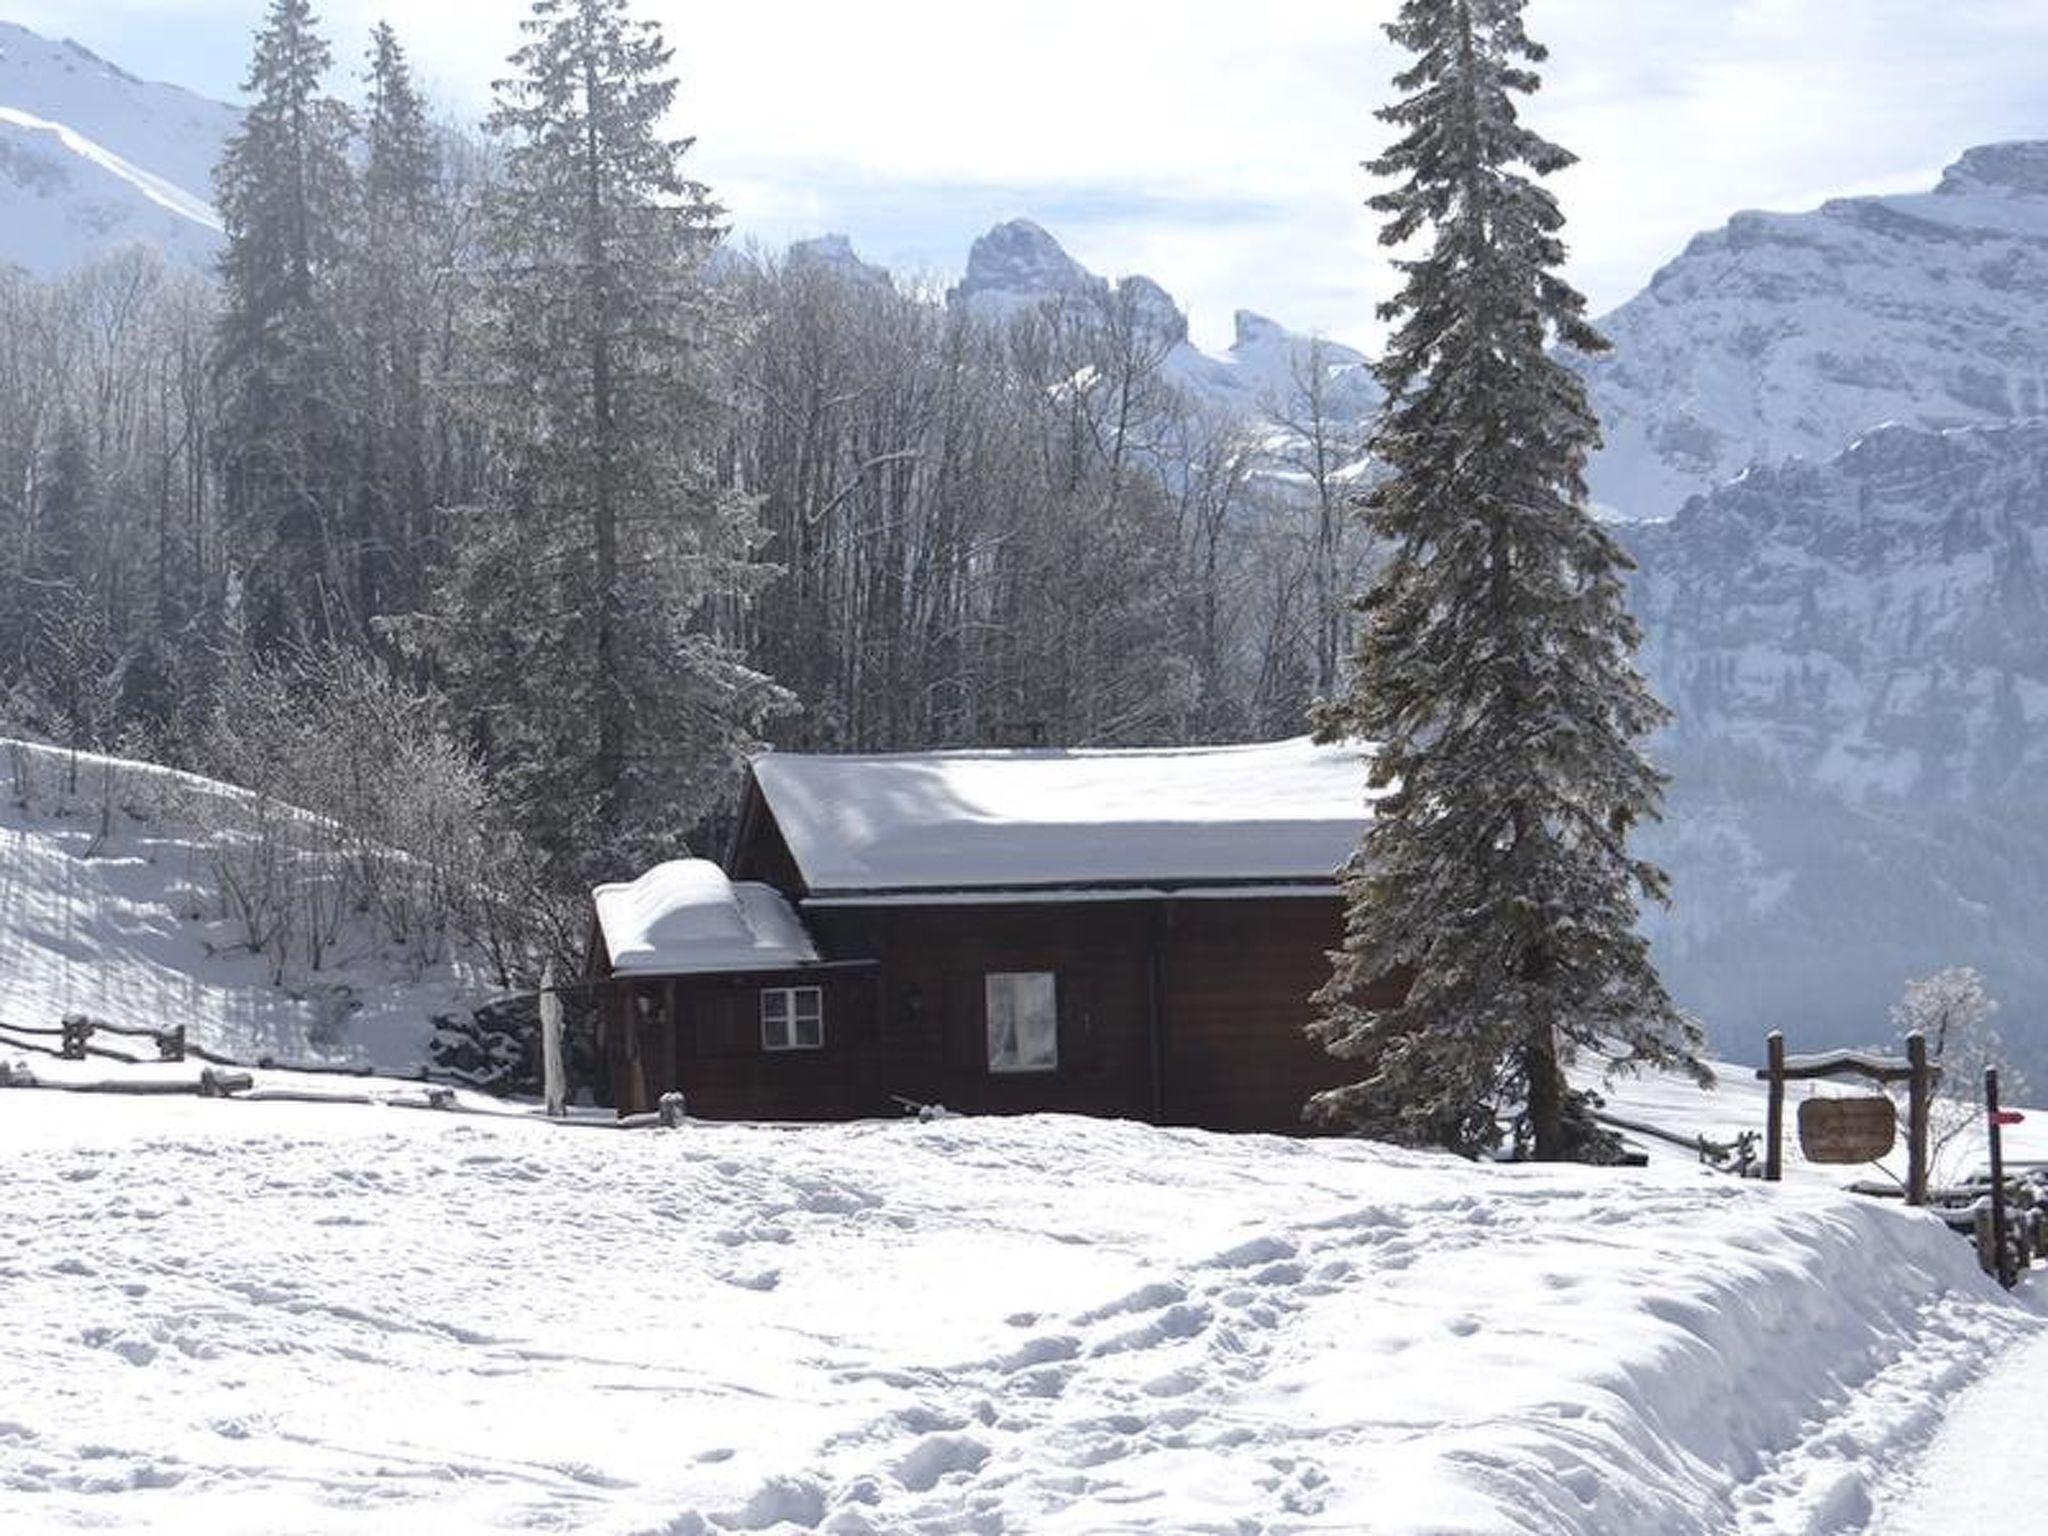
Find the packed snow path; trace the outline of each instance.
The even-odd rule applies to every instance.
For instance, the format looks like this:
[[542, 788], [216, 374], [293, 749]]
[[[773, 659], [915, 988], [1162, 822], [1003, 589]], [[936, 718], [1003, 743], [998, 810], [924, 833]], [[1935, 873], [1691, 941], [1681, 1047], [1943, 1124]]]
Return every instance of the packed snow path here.
[[547, 1528], [646, 1533], [817, 1529], [835, 1532], [1771, 1532], [1854, 1527], [1873, 1509], [1872, 1471], [1926, 1442], [1943, 1398], [2034, 1322], [1976, 1274], [1967, 1248], [1927, 1220], [1795, 1185], [1768, 1190], [1695, 1170], [1487, 1169], [1356, 1145], [1222, 1137], [1061, 1118], [623, 1132], [397, 1110], [98, 1098], [2, 1090], [0, 1141], [10, 1245], [0, 1252], [0, 1528], [336, 1532]]
[[1885, 1536], [1952, 1536], [1959, 1531], [1991, 1536], [2040, 1530], [2048, 1513], [2048, 1457], [2044, 1457], [2041, 1418], [2041, 1385], [2048, 1376], [2048, 1336], [2039, 1336], [2012, 1350], [1987, 1377], [1961, 1396], [1898, 1497], [1875, 1528]]

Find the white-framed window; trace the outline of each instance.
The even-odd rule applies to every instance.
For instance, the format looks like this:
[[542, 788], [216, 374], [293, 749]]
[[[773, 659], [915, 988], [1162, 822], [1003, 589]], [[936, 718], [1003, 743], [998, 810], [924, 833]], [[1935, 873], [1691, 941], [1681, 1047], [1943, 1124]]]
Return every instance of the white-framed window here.
[[1058, 1069], [1058, 1022], [1056, 978], [1052, 972], [987, 973], [985, 980], [988, 1068], [991, 1074], [1050, 1072]]
[[823, 1043], [822, 991], [816, 986], [761, 989], [760, 998], [761, 1038], [763, 1050], [774, 1051], [819, 1049]]

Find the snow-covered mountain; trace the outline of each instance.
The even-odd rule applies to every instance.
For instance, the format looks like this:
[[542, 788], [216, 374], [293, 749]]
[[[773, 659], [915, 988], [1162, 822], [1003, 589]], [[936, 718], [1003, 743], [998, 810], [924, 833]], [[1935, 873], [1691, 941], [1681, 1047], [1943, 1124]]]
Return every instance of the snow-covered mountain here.
[[0, 22], [0, 263], [13, 263], [40, 275], [54, 275], [121, 245], [140, 243], [156, 247], [173, 260], [202, 266], [212, 260], [221, 239], [219, 222], [210, 204], [212, 169], [240, 118], [236, 109], [171, 85], [143, 81], [70, 41], [53, 42], [12, 23]]
[[1643, 292], [1602, 321], [1615, 349], [1587, 369], [1608, 445], [1590, 470], [1594, 498], [1612, 516], [1629, 520], [1663, 517], [1757, 462], [1829, 458], [1862, 432], [1889, 421], [1935, 428], [2048, 414], [2048, 142], [2013, 142], [1967, 150], [1928, 194], [1838, 199], [1803, 214], [1745, 212], [1694, 240]]
[[1225, 416], [1250, 420], [1292, 414], [1314, 348], [1326, 373], [1327, 411], [1337, 420], [1362, 422], [1379, 399], [1363, 354], [1327, 339], [1319, 342], [1252, 311], [1237, 311], [1233, 344], [1221, 357], [1202, 351], [1189, 340], [1187, 318], [1166, 290], [1148, 276], [1130, 275], [1112, 282], [1082, 267], [1045, 229], [1023, 218], [998, 225], [972, 244], [964, 278], [949, 292], [949, 302], [986, 317], [1000, 318], [1058, 305], [1083, 318], [1117, 316], [1163, 353], [1162, 373], [1181, 390]]
[[1870, 1041], [1886, 1034], [1886, 1007], [1906, 977], [1960, 962], [1980, 966], [2005, 1004], [2004, 1033], [2038, 1083], [2048, 1074], [2048, 651], [2048, 421], [1938, 430], [1894, 425], [1870, 433], [1827, 460], [1759, 468], [1687, 505], [1670, 521], [1627, 531], [1640, 565], [1633, 598], [1647, 634], [1644, 662], [1679, 719], [1658, 752], [1673, 773], [1670, 822], [1650, 840], [1676, 876], [1677, 907], [1656, 925], [1661, 961], [1680, 997], [1707, 1014], [1721, 1049], [1740, 1055], [1776, 1026], [1800, 1043]]

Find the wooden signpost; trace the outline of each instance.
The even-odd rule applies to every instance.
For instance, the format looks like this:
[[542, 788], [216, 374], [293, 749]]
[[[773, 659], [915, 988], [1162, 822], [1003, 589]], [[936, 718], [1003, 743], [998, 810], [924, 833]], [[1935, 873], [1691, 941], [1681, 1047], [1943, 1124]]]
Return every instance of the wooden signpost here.
[[[1784, 1089], [1787, 1082], [1857, 1077], [1882, 1085], [1901, 1081], [1909, 1085], [1907, 1202], [1913, 1205], [1925, 1205], [1928, 1191], [1928, 1128], [1930, 1099], [1941, 1070], [1928, 1062], [1924, 1037], [1918, 1031], [1908, 1036], [1905, 1061], [1854, 1051], [1837, 1051], [1802, 1057], [1787, 1057], [1782, 1033], [1773, 1031], [1767, 1040], [1768, 1064], [1755, 1075], [1769, 1084], [1764, 1178], [1777, 1182], [1782, 1176]], [[1896, 1113], [1888, 1098], [1875, 1097], [1811, 1100], [1800, 1106], [1799, 1129], [1802, 1151], [1809, 1161], [1832, 1164], [1871, 1162], [1889, 1153], [1896, 1141]]]
[[1896, 1111], [1891, 1100], [1881, 1095], [1850, 1098], [1814, 1098], [1799, 1105], [1798, 1128], [1801, 1151], [1809, 1162], [1834, 1165], [1853, 1165], [1879, 1161], [1891, 1152], [1896, 1142]]

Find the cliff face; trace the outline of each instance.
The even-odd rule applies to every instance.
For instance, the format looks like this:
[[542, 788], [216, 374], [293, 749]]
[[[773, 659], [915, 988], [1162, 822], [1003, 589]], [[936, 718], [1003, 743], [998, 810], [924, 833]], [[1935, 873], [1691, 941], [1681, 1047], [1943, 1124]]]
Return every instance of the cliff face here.
[[2048, 422], [1940, 430], [1895, 426], [1871, 432], [1828, 460], [1753, 469], [1662, 523], [1627, 530], [1640, 565], [1633, 597], [1647, 634], [1643, 661], [1680, 721], [1657, 746], [1673, 777], [1670, 821], [1646, 840], [1677, 878], [1675, 910], [1652, 921], [1662, 961], [1679, 996], [1706, 1015], [1724, 1049], [1741, 1050], [1771, 1026], [1817, 1044], [1883, 1038], [1886, 1006], [1905, 977], [1955, 963], [1977, 963], [2006, 1002], [2003, 1031], [2038, 1079], [2048, 1079], [2048, 570]]

